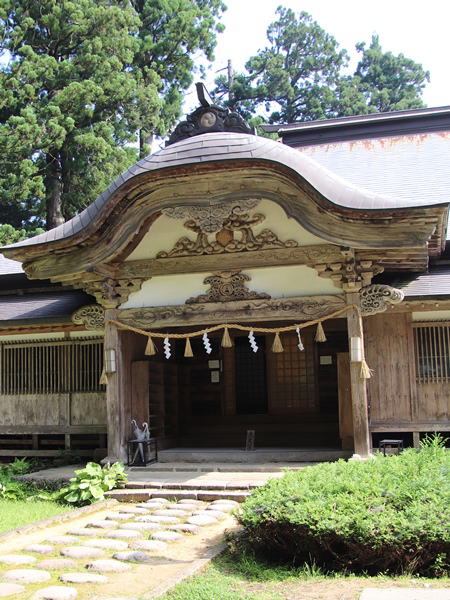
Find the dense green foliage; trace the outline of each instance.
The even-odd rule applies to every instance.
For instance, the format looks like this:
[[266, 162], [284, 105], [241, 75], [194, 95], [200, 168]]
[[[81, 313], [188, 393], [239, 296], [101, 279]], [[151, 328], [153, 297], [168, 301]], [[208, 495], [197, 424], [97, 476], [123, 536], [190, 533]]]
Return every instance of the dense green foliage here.
[[102, 467], [98, 464], [93, 462], [89, 462], [84, 469], [76, 470], [75, 473], [76, 477], [70, 478], [70, 484], [57, 492], [53, 495], [53, 499], [79, 506], [103, 500], [105, 492], [110, 490], [124, 483], [128, 480], [123, 463], [116, 463]]
[[269, 481], [265, 486], [254, 491], [244, 505], [240, 521], [245, 529], [245, 538], [252, 547], [270, 557], [298, 563], [311, 561], [327, 569], [342, 569], [359, 572], [406, 572], [424, 574], [446, 574], [450, 568], [450, 455], [437, 438], [422, 447], [420, 452], [410, 448], [397, 456], [387, 457], [379, 456], [366, 462], [347, 462], [325, 463], [296, 472], [287, 472], [282, 479]]
[[0, 224], [9, 224], [16, 229], [34, 230], [38, 226], [54, 227], [92, 202], [115, 177], [135, 161], [138, 153], [132, 144], [140, 140], [141, 152], [145, 152], [145, 140], [154, 133], [164, 134], [180, 114], [182, 93], [192, 82], [195, 54], [201, 51], [211, 60], [217, 33], [221, 28], [217, 21], [224, 7], [222, 0], [0, 0], [0, 54], [3, 58], [0, 67], [0, 135], [3, 143], [0, 155]]
[[268, 45], [256, 55], [249, 58], [245, 66], [245, 72], [234, 74], [232, 78], [222, 75], [216, 79], [215, 98], [223, 100], [232, 108], [239, 111], [248, 119], [264, 109], [270, 123], [285, 123], [350, 115], [389, 111], [423, 107], [421, 95], [429, 74], [418, 64], [402, 55], [395, 56], [390, 52], [383, 52], [378, 37], [374, 35], [368, 48], [363, 42], [355, 46], [362, 55], [353, 75], [345, 74], [345, 68], [348, 64], [348, 53], [340, 48], [334, 37], [329, 34], [306, 12], [296, 13], [291, 9], [280, 7], [276, 10], [278, 19], [267, 28]]

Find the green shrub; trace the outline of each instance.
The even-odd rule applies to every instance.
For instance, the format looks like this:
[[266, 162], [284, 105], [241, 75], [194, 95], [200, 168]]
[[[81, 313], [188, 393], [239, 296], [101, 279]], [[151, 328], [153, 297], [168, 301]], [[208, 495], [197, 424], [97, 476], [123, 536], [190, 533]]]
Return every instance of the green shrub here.
[[72, 504], [81, 505], [89, 504], [104, 499], [104, 493], [124, 483], [128, 480], [123, 463], [115, 463], [112, 465], [106, 465], [102, 468], [99, 464], [93, 462], [89, 462], [84, 469], [75, 470], [76, 477], [70, 478], [70, 484], [52, 495], [52, 498]]
[[420, 451], [409, 449], [396, 456], [378, 456], [365, 462], [345, 462], [325, 463], [295, 472], [288, 472], [279, 480], [274, 479], [254, 491], [244, 504], [239, 519], [244, 528], [244, 538], [251, 547], [269, 557], [297, 563], [312, 562], [327, 569], [374, 573], [383, 572], [399, 573], [404, 572], [428, 575], [443, 575], [449, 572], [450, 543], [450, 454], [443, 446], [443, 440], [437, 437], [424, 442]]

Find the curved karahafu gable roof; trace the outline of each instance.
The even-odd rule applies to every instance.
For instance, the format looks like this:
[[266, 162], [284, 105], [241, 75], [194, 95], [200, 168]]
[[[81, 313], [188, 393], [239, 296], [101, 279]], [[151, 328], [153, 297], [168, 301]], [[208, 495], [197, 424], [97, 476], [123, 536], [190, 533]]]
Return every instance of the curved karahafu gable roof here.
[[[358, 234], [364, 240], [363, 232], [373, 225], [390, 225], [391, 240], [385, 239], [383, 244], [391, 247], [424, 245], [434, 230], [435, 246], [439, 252], [446, 223], [448, 201], [431, 204], [419, 198], [406, 199], [379, 195], [351, 185], [306, 155], [278, 142], [248, 134], [220, 132], [205, 134], [183, 140], [141, 160], [116, 179], [95, 202], [77, 216], [60, 226], [45, 233], [2, 249], [8, 257], [30, 261], [54, 249], [70, 251], [70, 247], [95, 244], [113, 222], [123, 221], [133, 205], [146, 203], [148, 209], [146, 217], [166, 206], [184, 204], [207, 204], [229, 198], [231, 193], [236, 197], [237, 191], [232, 189], [238, 174], [242, 179], [240, 197], [265, 196], [279, 202], [287, 212], [313, 233], [338, 244], [358, 245]], [[208, 193], [201, 184], [196, 195], [185, 196], [183, 186], [159, 202], [161, 189], [178, 177], [202, 180], [209, 173]], [[368, 240], [361, 247], [375, 247], [380, 233], [371, 235], [369, 231]], [[139, 228], [143, 222], [143, 211], [130, 227]], [[403, 225], [401, 236], [393, 224], [403, 223], [409, 218], [408, 228]], [[279, 179], [284, 184], [266, 186], [269, 176], [273, 182]], [[216, 189], [214, 183], [219, 181], [219, 171], [222, 178]], [[308, 205], [300, 197], [308, 197]]]

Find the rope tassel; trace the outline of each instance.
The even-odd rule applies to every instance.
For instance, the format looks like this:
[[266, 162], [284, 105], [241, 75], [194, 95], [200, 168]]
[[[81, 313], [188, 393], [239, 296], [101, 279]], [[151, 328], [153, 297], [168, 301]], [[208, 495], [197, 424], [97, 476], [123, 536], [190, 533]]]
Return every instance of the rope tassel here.
[[107, 385], [107, 383], [108, 383], [106, 374], [105, 367], [103, 367], [99, 381], [99, 384], [102, 385]]
[[190, 340], [189, 338], [186, 338], [186, 342], [185, 346], [184, 357], [193, 357], [193, 353], [191, 345]]
[[152, 356], [156, 354], [156, 349], [151, 336], [148, 336], [148, 339], [145, 350], [145, 355], [147, 355]]
[[323, 328], [322, 324], [320, 321], [317, 326], [316, 334], [315, 337], [315, 341], [318, 342], [323, 342], [327, 341]]
[[372, 374], [372, 371], [367, 364], [365, 360], [364, 359], [361, 363], [360, 378], [363, 379], [370, 379]]
[[231, 338], [229, 334], [228, 327], [225, 327], [224, 330], [221, 343], [221, 346], [225, 348], [229, 348], [233, 346], [233, 344]]
[[281, 353], [285, 350], [284, 349], [281, 341], [279, 332], [276, 332], [274, 340], [272, 347], [272, 352], [277, 353]]

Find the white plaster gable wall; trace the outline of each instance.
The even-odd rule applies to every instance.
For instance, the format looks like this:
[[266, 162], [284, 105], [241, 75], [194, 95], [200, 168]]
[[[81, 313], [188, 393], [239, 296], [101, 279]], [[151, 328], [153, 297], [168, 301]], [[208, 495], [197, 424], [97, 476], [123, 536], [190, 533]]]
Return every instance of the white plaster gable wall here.
[[[187, 237], [195, 241], [195, 233], [183, 227], [183, 220], [178, 220], [161, 215], [151, 226], [138, 245], [126, 260], [138, 260], [155, 258], [158, 252], [170, 250], [181, 237]], [[270, 228], [282, 242], [291, 239], [297, 241], [299, 245], [315, 245], [325, 243], [322, 239], [308, 232], [293, 219], [288, 217], [281, 206], [270, 200], [262, 200], [255, 209], [249, 211], [250, 214], [261, 213], [267, 218], [260, 224], [252, 228], [254, 233], [258, 234], [264, 229]]]
[[[248, 289], [269, 294], [272, 298], [286, 298], [298, 296], [327, 295], [336, 295], [343, 292], [328, 279], [321, 278], [314, 269], [304, 266], [282, 266], [248, 270], [242, 271], [252, 278], [247, 284]], [[122, 304], [121, 308], [138, 308], [154, 306], [164, 306], [184, 304], [188, 298], [193, 297], [206, 293], [209, 287], [202, 282], [209, 275], [205, 273], [190, 274], [158, 276], [144, 282], [140, 291], [131, 294], [126, 303]]]

